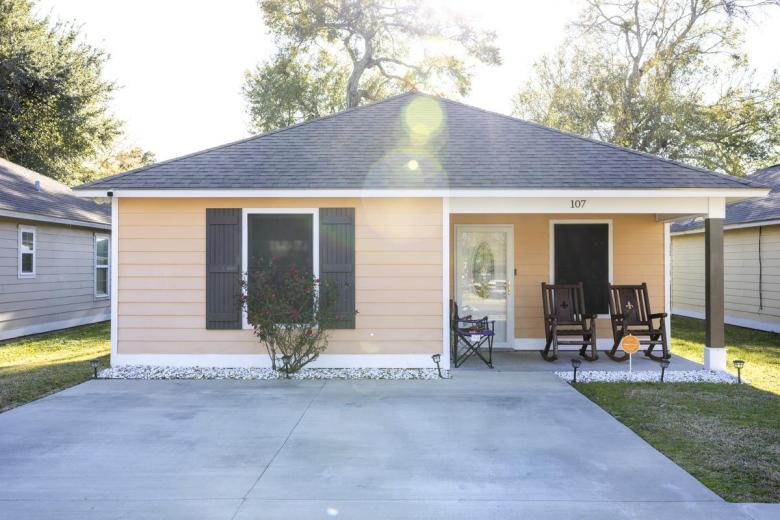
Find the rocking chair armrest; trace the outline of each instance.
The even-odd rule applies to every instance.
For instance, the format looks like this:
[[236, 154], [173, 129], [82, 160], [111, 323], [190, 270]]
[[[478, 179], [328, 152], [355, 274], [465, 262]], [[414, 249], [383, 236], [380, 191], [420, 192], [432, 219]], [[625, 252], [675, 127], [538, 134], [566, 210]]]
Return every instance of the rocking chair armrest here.
[[650, 317], [652, 319], [660, 319], [667, 318], [669, 314], [665, 313], [653, 313], [655, 314], [651, 314]]
[[598, 315], [594, 313], [582, 313], [582, 317], [585, 319], [597, 319]]

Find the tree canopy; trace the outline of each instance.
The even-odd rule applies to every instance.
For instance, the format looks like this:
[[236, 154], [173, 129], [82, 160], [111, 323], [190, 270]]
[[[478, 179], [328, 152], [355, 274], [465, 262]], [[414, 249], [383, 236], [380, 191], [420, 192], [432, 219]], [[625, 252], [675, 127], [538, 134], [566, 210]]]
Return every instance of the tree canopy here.
[[71, 23], [55, 23], [48, 19], [34, 16], [32, 2], [28, 0], [3, 0], [0, 4], [0, 156], [69, 184], [74, 184], [108, 173], [94, 166], [116, 152], [113, 147], [116, 138], [122, 134], [122, 123], [111, 114], [109, 103], [116, 86], [102, 77], [107, 56], [103, 51], [84, 42], [77, 27]]
[[780, 81], [776, 74], [764, 83], [758, 81], [742, 50], [742, 27], [762, 6], [777, 5], [778, 1], [722, 0], [587, 0], [587, 6], [570, 28], [568, 37], [557, 53], [545, 57], [535, 64], [533, 76], [521, 88], [514, 101], [514, 114], [550, 126], [662, 156], [741, 176], [764, 165], [780, 160]]
[[479, 30], [464, 20], [444, 20], [425, 8], [420, 0], [259, 0], [266, 24], [274, 35], [279, 52], [276, 56], [247, 74], [244, 90], [254, 130], [267, 131], [416, 88], [442, 93], [466, 94], [471, 90], [472, 66], [478, 62], [496, 66], [501, 60], [494, 33]]

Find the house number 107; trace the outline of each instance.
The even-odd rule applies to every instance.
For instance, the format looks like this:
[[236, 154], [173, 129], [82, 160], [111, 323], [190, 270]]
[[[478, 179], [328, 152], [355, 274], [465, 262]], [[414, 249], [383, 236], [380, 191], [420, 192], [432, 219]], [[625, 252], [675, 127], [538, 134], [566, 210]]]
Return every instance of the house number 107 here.
[[586, 203], [586, 199], [578, 199], [574, 200], [571, 200], [571, 208], [574, 209], [582, 209], [585, 207]]

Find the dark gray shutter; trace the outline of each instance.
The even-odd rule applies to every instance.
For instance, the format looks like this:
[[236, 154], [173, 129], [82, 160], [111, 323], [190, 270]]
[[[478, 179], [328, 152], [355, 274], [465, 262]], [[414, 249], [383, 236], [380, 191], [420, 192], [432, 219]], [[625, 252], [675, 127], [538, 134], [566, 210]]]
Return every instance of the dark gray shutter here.
[[241, 267], [242, 209], [206, 209], [206, 329], [242, 329], [242, 311], [239, 300], [241, 289]]
[[346, 329], [355, 329], [355, 208], [321, 208], [319, 213], [320, 231], [319, 237], [320, 245], [320, 276], [322, 284], [322, 297], [333, 302], [338, 318], [335, 328]]

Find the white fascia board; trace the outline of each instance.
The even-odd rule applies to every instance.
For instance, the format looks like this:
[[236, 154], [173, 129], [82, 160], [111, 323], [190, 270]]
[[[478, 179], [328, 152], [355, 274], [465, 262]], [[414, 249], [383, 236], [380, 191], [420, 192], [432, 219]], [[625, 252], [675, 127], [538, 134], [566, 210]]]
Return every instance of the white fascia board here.
[[92, 229], [111, 230], [111, 224], [103, 224], [56, 217], [23, 212], [4, 210], [0, 209], [0, 217], [5, 217], [9, 218], [39, 222], [43, 222], [55, 224], [88, 228]]
[[[750, 222], [746, 223], [725, 225], [724, 228], [725, 231], [740, 229], [760, 227], [775, 225], [780, 225], [780, 220], [777, 219], [773, 220], [769, 220]], [[671, 233], [671, 236], [679, 236], [684, 235], [704, 233], [704, 226], [693, 229], [675, 232]]]
[[77, 196], [86, 198], [107, 197], [110, 193], [115, 197], [158, 198], [209, 198], [286, 197], [314, 198], [335, 197], [380, 198], [413, 197], [417, 198], [434, 197], [467, 198], [546, 198], [577, 199], [598, 197], [603, 198], [638, 198], [655, 197], [664, 198], [705, 197], [746, 198], [767, 196], [769, 190], [761, 188], [724, 189], [668, 188], [664, 189], [480, 189], [459, 190], [435, 189], [406, 190], [402, 189], [202, 189], [90, 189], [73, 190]]

